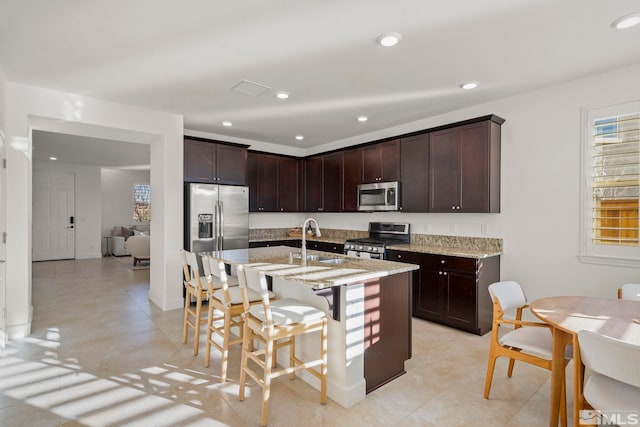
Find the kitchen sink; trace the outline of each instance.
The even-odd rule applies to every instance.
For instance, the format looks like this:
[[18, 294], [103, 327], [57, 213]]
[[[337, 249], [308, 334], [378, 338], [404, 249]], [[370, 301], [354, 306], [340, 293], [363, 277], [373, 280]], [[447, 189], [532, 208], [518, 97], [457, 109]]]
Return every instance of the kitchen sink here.
[[345, 258], [339, 258], [320, 255], [311, 254], [306, 257], [308, 261], [314, 261], [323, 263], [328, 264], [341, 264], [348, 260]]

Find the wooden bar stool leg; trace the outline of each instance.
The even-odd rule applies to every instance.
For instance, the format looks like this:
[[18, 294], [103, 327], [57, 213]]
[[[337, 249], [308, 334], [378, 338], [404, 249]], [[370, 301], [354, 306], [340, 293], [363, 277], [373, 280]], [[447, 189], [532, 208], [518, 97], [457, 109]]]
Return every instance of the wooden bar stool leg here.
[[196, 306], [194, 324], [194, 350], [193, 354], [198, 356], [200, 334], [201, 318], [202, 300], [202, 296], [200, 291], [196, 297], [197, 303], [196, 301]]
[[224, 329], [222, 349], [221, 356], [221, 382], [225, 382], [227, 377], [227, 370], [228, 360], [230, 335], [231, 321], [231, 314], [227, 309], [224, 314]]
[[327, 400], [327, 382], [326, 378], [327, 370], [327, 336], [328, 324], [326, 319], [324, 319], [323, 325], [321, 333], [321, 355], [322, 359], [321, 372], [321, 404], [326, 404]]
[[211, 342], [212, 338], [212, 332], [211, 328], [213, 323], [213, 312], [214, 310], [212, 305], [210, 304], [208, 308], [208, 313], [206, 329], [206, 346], [205, 363], [204, 367], [209, 367], [210, 365]]
[[185, 304], [183, 328], [183, 344], [187, 342], [188, 334], [188, 320], [190, 305], [191, 294], [189, 289], [189, 285], [187, 283], [186, 287], [187, 286], [185, 297]]
[[266, 343], [265, 363], [264, 370], [264, 380], [262, 400], [261, 422], [261, 426], [266, 426], [267, 424], [269, 406], [270, 392], [272, 365], [273, 361], [272, 359], [274, 351], [274, 339], [269, 338]]
[[[291, 368], [295, 367], [295, 354], [296, 343], [295, 336], [291, 336], [289, 340], [290, 352], [289, 351], [290, 357], [290, 366]], [[290, 375], [290, 379], [295, 379], [295, 371], [292, 371]]]
[[247, 353], [253, 350], [252, 339], [251, 335], [252, 335], [247, 322], [245, 322], [243, 328], [243, 337], [241, 357], [241, 363], [239, 383], [238, 399], [241, 401], [244, 400], [245, 394], [246, 370], [248, 358]]

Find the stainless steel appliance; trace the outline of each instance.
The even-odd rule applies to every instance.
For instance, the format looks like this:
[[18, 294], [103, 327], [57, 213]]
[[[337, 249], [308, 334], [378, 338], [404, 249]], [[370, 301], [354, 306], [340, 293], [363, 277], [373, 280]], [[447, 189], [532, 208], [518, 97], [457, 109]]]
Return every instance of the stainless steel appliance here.
[[357, 190], [357, 211], [396, 211], [399, 209], [400, 197], [400, 182], [380, 182], [378, 183], [359, 184]]
[[410, 243], [410, 224], [406, 223], [395, 223], [371, 222], [369, 225], [369, 238], [350, 239], [346, 240], [344, 247], [344, 253], [347, 255], [365, 258], [382, 259], [386, 259], [386, 247], [390, 245], [408, 243]]
[[248, 248], [249, 223], [248, 208], [248, 187], [208, 184], [189, 183], [185, 185], [185, 226], [184, 239], [185, 248], [196, 253], [207, 251]]

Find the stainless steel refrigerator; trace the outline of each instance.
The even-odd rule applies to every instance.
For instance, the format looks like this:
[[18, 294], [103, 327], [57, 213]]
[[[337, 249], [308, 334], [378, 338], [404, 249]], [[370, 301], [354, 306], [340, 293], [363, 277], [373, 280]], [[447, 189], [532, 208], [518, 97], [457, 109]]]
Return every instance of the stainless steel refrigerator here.
[[248, 248], [249, 223], [248, 208], [248, 187], [211, 184], [190, 183], [185, 185], [185, 248], [196, 253], [207, 251]]

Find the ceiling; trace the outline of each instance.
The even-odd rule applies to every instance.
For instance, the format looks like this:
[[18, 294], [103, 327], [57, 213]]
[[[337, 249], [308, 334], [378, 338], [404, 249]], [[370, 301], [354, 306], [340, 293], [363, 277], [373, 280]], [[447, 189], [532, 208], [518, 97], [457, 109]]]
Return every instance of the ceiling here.
[[[627, 30], [614, 30], [610, 24], [618, 17], [640, 10], [638, 0], [375, 0], [256, 0], [234, 1], [208, 0], [112, 0], [104, 3], [81, 0], [3, 0], [0, 9], [0, 64], [8, 81], [64, 91], [184, 115], [185, 129], [306, 149], [475, 105], [496, 99], [640, 62], [640, 25]], [[244, 79], [268, 87], [261, 96], [251, 96], [230, 89]], [[386, 49], [375, 42], [379, 34], [390, 31], [402, 34], [400, 44]], [[460, 84], [473, 79], [481, 83], [475, 90], [461, 90]], [[290, 92], [289, 100], [278, 100], [274, 95], [279, 90]], [[370, 119], [362, 124], [355, 118], [364, 114]], [[221, 126], [226, 119], [234, 124], [230, 127]], [[304, 135], [304, 141], [296, 141], [294, 135]]]
[[32, 155], [33, 161], [52, 161], [51, 157], [55, 157], [55, 161], [64, 163], [96, 166], [110, 168], [138, 170], [148, 170], [150, 166], [150, 145], [141, 143], [132, 143], [89, 137], [42, 131], [33, 131], [32, 138], [33, 148]]

